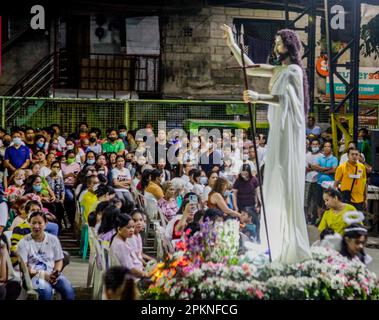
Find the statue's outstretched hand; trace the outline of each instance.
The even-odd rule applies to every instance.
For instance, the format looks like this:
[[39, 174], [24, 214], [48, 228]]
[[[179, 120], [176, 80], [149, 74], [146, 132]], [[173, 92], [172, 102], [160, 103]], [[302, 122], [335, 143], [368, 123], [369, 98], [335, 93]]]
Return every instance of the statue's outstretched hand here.
[[221, 28], [224, 32], [224, 38], [226, 39], [227, 43], [229, 46], [234, 42], [234, 38], [233, 33], [231, 27], [225, 24], [224, 23], [221, 27]]
[[252, 102], [257, 102], [255, 101], [259, 100], [259, 93], [251, 90], [245, 90], [243, 93], [243, 99], [245, 103]]

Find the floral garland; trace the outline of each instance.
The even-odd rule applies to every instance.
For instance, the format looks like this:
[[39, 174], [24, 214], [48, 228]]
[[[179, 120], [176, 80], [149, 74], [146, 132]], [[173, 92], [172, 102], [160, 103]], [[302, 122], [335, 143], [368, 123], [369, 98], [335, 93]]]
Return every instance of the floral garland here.
[[[191, 238], [187, 238], [178, 245], [179, 250], [166, 258], [163, 262], [148, 266], [151, 275], [150, 284], [142, 289], [144, 299], [294, 299], [379, 299], [379, 283], [375, 274], [371, 272], [359, 261], [351, 261], [331, 249], [320, 247], [312, 247], [311, 251], [313, 259], [294, 264], [261, 263], [262, 257], [245, 255], [238, 255], [238, 229], [232, 220], [215, 227], [207, 223], [203, 224], [200, 231]], [[259, 257], [260, 263], [256, 263]]]

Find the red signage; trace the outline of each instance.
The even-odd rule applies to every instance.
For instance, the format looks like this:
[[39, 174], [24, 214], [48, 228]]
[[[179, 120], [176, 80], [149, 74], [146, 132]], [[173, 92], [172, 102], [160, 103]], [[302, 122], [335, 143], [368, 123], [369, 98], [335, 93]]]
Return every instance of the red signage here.
[[317, 58], [316, 63], [316, 70], [319, 75], [323, 77], [327, 77], [329, 74], [328, 69], [328, 65], [327, 56], [325, 55], [321, 55], [321, 56]]

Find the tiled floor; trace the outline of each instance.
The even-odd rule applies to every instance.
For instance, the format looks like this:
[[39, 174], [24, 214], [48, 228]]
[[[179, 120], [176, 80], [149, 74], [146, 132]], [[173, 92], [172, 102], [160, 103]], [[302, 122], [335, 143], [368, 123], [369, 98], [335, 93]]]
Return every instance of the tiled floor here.
[[86, 287], [87, 279], [88, 264], [88, 260], [83, 260], [82, 258], [78, 257], [71, 257], [70, 262], [70, 264], [65, 268], [63, 272], [68, 278], [71, 282], [74, 288], [81, 287]]

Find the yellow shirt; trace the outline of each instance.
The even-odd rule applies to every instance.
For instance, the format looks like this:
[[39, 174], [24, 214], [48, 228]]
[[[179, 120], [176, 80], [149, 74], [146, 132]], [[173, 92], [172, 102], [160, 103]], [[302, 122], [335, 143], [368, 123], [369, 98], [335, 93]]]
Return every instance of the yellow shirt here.
[[[352, 186], [353, 180], [352, 176], [357, 175], [357, 177], [354, 181], [354, 186], [351, 193], [351, 202], [356, 203], [360, 203], [364, 202], [365, 198], [365, 188], [367, 180], [366, 169], [364, 165], [360, 163], [353, 165], [348, 162], [346, 162], [337, 167], [335, 175], [335, 180], [340, 182], [340, 191], [350, 191]], [[357, 172], [355, 171], [357, 167]]]
[[151, 181], [150, 181], [147, 187], [146, 186], [145, 192], [147, 192], [153, 194], [155, 198], [159, 201], [160, 199], [164, 197], [164, 194], [162, 188], [157, 184]]
[[84, 215], [86, 222], [88, 221], [88, 217], [91, 212], [94, 211], [95, 208], [98, 201], [97, 195], [91, 192], [89, 190], [83, 197], [81, 204], [83, 206], [84, 210]]
[[323, 215], [322, 219], [318, 227], [319, 232], [321, 233], [324, 229], [329, 228], [333, 229], [336, 233], [338, 233], [342, 235], [344, 234], [344, 229], [348, 226], [343, 219], [344, 214], [349, 211], [356, 211], [355, 207], [351, 205], [347, 204], [345, 204], [345, 208], [341, 211], [337, 213], [332, 209], [326, 210]]

